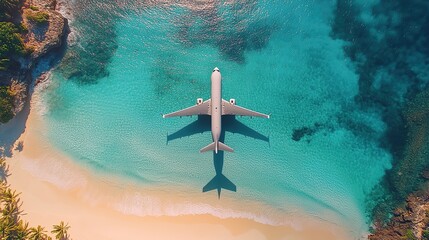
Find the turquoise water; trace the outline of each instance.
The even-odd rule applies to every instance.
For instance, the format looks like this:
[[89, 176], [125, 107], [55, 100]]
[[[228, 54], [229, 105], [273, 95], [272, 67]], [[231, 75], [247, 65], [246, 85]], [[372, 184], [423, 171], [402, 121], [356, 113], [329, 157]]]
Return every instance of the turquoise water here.
[[332, 26], [336, 5], [333, 1], [252, 1], [248, 3], [234, 3], [215, 5], [188, 5], [136, 6], [105, 13], [103, 22], [114, 21], [112, 34], [102, 34], [106, 39], [96, 39], [85, 25], [97, 20], [97, 16], [80, 16], [76, 7], [76, 19], [71, 26], [81, 36], [68, 51], [81, 56], [79, 68], [98, 61], [96, 54], [81, 53], [87, 48], [104, 46], [106, 50], [101, 60], [103, 71], [90, 71], [94, 65], [82, 70], [80, 74], [69, 74], [70, 69], [61, 66], [54, 72], [53, 85], [44, 95], [50, 112], [45, 116], [49, 127], [49, 138], [58, 148], [73, 156], [76, 161], [93, 169], [133, 180], [144, 186], [156, 186], [164, 189], [184, 188], [183, 196], [204, 196], [218, 198], [215, 192], [202, 193], [201, 189], [215, 174], [211, 154], [200, 154], [198, 150], [211, 142], [211, 133], [207, 132], [167, 142], [167, 136], [193, 122], [196, 118], [162, 119], [161, 114], [193, 105], [198, 97], [209, 99], [211, 70], [216, 66], [220, 68], [223, 78], [223, 95], [225, 99], [235, 98], [238, 105], [271, 114], [271, 119], [238, 118], [239, 121], [269, 138], [269, 142], [226, 132], [225, 143], [235, 149], [235, 153], [225, 153], [223, 172], [237, 187], [237, 192], [222, 191], [221, 201], [226, 198], [238, 201], [257, 201], [272, 207], [273, 211], [265, 213], [267, 218], [282, 216], [299, 209], [312, 216], [351, 226], [357, 235], [367, 230], [367, 196], [391, 166], [391, 156], [378, 142], [387, 128], [378, 111], [365, 111], [358, 107], [355, 98], [359, 92], [359, 74], [343, 48], [350, 43], [332, 37]]

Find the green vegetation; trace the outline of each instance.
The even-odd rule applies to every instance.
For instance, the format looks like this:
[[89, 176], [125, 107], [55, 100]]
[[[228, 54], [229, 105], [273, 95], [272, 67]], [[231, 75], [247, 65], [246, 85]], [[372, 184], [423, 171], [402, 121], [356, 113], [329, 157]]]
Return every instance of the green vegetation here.
[[408, 240], [417, 240], [417, 239], [414, 235], [411, 229], [407, 229], [405, 236], [405, 239]]
[[422, 240], [429, 240], [429, 230], [423, 230], [422, 235]]
[[18, 26], [18, 29], [20, 33], [28, 33], [28, 27], [22, 23], [21, 22]]
[[17, 14], [22, 6], [22, 1], [20, 0], [0, 0], [0, 21], [9, 21]]
[[5, 123], [9, 121], [9, 120], [13, 118], [13, 110], [14, 106], [13, 103], [14, 97], [13, 99], [13, 94], [10, 90], [10, 86], [0, 86], [0, 123]]
[[27, 19], [32, 22], [38, 24], [44, 24], [48, 23], [49, 18], [49, 14], [47, 12], [40, 11], [33, 13], [34, 12], [29, 12], [27, 15]]
[[8, 22], [0, 22], [0, 71], [4, 71], [8, 69], [10, 64], [13, 57], [17, 55], [21, 55], [25, 54], [24, 44], [19, 32], [18, 28], [12, 23]]
[[32, 6], [34, 5], [30, 6], [30, 9], [34, 11], [38, 11], [40, 9], [36, 6]]
[[[0, 183], [0, 239], [15, 240], [49, 240], [53, 239], [49, 236], [48, 237], [46, 229], [40, 225], [34, 228], [30, 228], [28, 223], [21, 219], [23, 213], [21, 209], [22, 202], [20, 200], [19, 195], [16, 191], [12, 190], [6, 182], [5, 177], [3, 176]], [[53, 228], [52, 233], [56, 234], [56, 239], [61, 240], [66, 240], [70, 238], [67, 231], [70, 227], [62, 221], [59, 225], [54, 225]], [[8, 167], [4, 158], [0, 156], [0, 174], [8, 176]]]
[[51, 240], [52, 238], [47, 235], [47, 231], [42, 227], [39, 225], [35, 228], [31, 228], [30, 231], [30, 236], [29, 234], [30, 239], [37, 240]]
[[61, 221], [59, 225], [54, 225], [53, 227], [55, 228], [50, 232], [54, 234], [55, 234], [56, 239], [65, 240], [67, 240], [69, 237], [68, 232], [67, 232], [70, 227], [62, 221]]

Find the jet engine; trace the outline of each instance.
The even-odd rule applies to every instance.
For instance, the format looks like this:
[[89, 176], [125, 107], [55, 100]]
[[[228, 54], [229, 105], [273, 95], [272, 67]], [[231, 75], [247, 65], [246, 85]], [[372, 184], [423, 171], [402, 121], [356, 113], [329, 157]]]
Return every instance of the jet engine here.
[[237, 104], [236, 103], [236, 100], [234, 99], [230, 99], [229, 102], [233, 105]]
[[203, 98], [197, 98], [196, 103], [198, 105], [202, 104], [203, 102]]

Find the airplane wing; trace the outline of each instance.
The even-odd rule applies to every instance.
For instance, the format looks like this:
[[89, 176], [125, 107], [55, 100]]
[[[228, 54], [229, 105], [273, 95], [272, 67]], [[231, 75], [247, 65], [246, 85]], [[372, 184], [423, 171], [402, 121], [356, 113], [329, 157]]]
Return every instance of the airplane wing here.
[[222, 106], [223, 108], [222, 115], [230, 115], [249, 116], [260, 117], [264, 118], [268, 118], [271, 116], [254, 111], [232, 104], [230, 102], [223, 99], [222, 100]]
[[210, 109], [211, 103], [211, 99], [209, 99], [200, 104], [183, 109], [178, 111], [163, 115], [163, 118], [175, 117], [179, 116], [183, 116], [202, 115], [210, 115], [211, 113]]

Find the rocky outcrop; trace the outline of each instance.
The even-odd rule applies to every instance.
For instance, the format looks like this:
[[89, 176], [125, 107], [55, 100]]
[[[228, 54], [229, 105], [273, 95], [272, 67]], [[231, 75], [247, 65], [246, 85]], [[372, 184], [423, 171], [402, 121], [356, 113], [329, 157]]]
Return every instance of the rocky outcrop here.
[[14, 80], [13, 80], [10, 86], [10, 89], [13, 94], [14, 101], [13, 106], [14, 104], [13, 114], [15, 115], [21, 111], [23, 110], [25, 100], [27, 96], [27, 86], [25, 82], [21, 82]]
[[393, 240], [404, 239], [408, 240], [427, 239], [424, 233], [428, 234], [427, 230], [429, 222], [429, 195], [427, 191], [424, 193], [420, 192], [409, 196], [406, 202], [406, 206], [395, 210], [394, 215], [390, 221], [390, 222], [385, 225], [381, 225], [375, 226], [376, 231], [367, 238], [370, 240]]
[[[24, 103], [27, 98], [29, 90], [29, 86], [34, 80], [32, 74], [34, 68], [41, 59], [51, 53], [65, 44], [66, 37], [69, 31], [67, 19], [63, 17], [60, 13], [55, 10], [56, 0], [34, 0], [25, 2], [22, 10], [21, 23], [22, 26], [27, 29], [27, 33], [23, 37], [25, 48], [26, 50], [32, 53], [19, 59], [20, 65], [20, 70], [3, 73], [0, 79], [0, 85], [6, 85], [10, 86], [11, 92], [14, 99], [13, 104], [14, 105], [13, 114], [15, 115], [23, 109]], [[41, 23], [32, 22], [27, 17], [35, 13], [43, 13], [48, 15], [47, 22]]]
[[406, 239], [410, 240], [419, 239], [429, 240], [429, 181], [429, 143], [429, 89], [418, 94], [405, 108], [403, 115], [407, 125], [407, 135], [403, 155], [399, 162], [392, 169], [394, 174], [391, 177], [391, 183], [399, 194], [405, 195], [412, 191], [413, 193], [406, 198], [405, 206], [398, 208], [393, 212], [393, 216], [386, 225], [381, 221], [375, 223], [375, 233], [369, 236], [369, 240], [381, 240]]
[[46, 6], [51, 7], [53, 3], [41, 3], [38, 1], [33, 1], [32, 7], [38, 9], [37, 12], [42, 11], [49, 15], [49, 19], [47, 24], [39, 24], [31, 23], [27, 18], [27, 16], [35, 11], [29, 8], [24, 9], [23, 14], [23, 24], [27, 27], [29, 31], [26, 37], [25, 42], [26, 47], [33, 49], [31, 56], [32, 62], [46, 55], [52, 50], [57, 48], [61, 46], [68, 32], [68, 24], [67, 19], [63, 17], [60, 13], [50, 8], [46, 8]]

